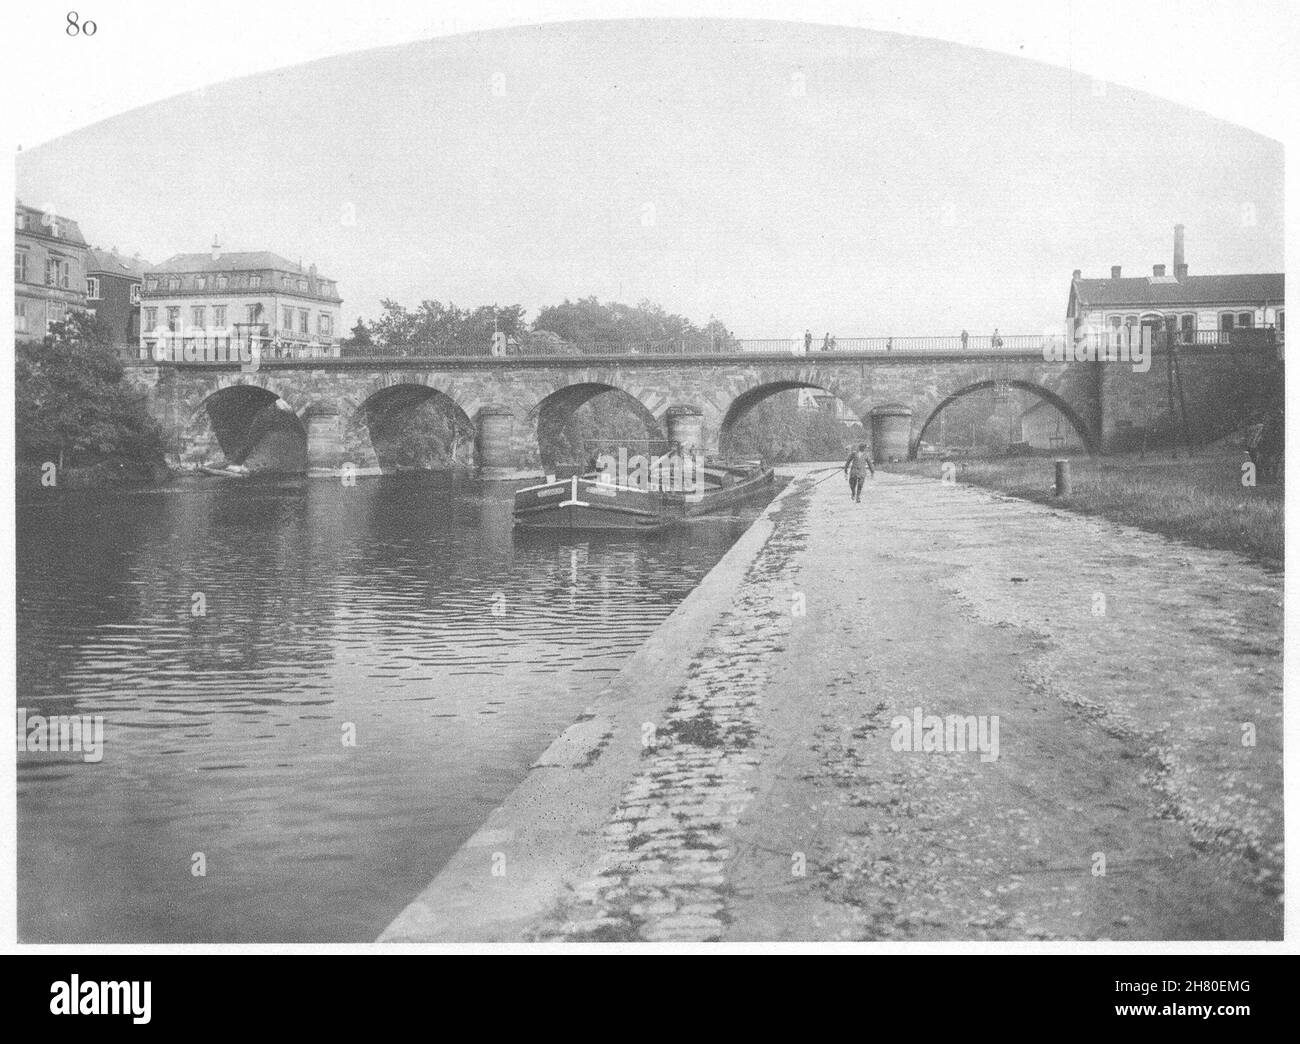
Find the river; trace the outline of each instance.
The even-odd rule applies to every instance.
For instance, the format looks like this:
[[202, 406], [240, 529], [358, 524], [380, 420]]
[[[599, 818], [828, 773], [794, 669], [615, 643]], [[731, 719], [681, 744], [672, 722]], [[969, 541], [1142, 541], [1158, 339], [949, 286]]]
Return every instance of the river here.
[[20, 497], [17, 512], [17, 694], [26, 715], [103, 716], [103, 757], [89, 762], [82, 752], [18, 754], [18, 927], [26, 942], [267, 942], [372, 940], [519, 782], [539, 753], [576, 717], [642, 640], [669, 614], [761, 510], [694, 522], [662, 535], [621, 538], [513, 532], [507, 488], [393, 477], [260, 483], [193, 482], [136, 490], [56, 491]]

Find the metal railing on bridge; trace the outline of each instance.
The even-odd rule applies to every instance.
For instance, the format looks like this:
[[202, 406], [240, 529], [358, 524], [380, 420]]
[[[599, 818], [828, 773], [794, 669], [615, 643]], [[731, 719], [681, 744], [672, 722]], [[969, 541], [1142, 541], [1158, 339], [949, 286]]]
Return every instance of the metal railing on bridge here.
[[[891, 336], [824, 338], [806, 345], [803, 338], [746, 338], [693, 336], [661, 341], [602, 341], [568, 342], [552, 336], [530, 334], [521, 339], [507, 341], [503, 351], [494, 352], [490, 345], [434, 342], [418, 342], [404, 345], [328, 346], [316, 345], [296, 346], [281, 352], [263, 348], [260, 362], [332, 360], [336, 362], [409, 358], [480, 358], [499, 357], [535, 360], [553, 358], [643, 356], [665, 357], [706, 356], [794, 356], [922, 354], [972, 356], [1041, 354], [1062, 359], [1067, 342], [1065, 334], [995, 334], [981, 335]], [[1168, 347], [1172, 339], [1176, 347], [1210, 347], [1226, 349], [1280, 348], [1283, 342], [1280, 332], [1271, 327], [1223, 330], [1152, 332], [1150, 345], [1161, 350]], [[1100, 353], [1110, 351], [1141, 333], [1132, 328], [1124, 332], [1112, 331], [1085, 335], [1075, 340]], [[191, 366], [214, 362], [202, 352], [197, 360], [176, 359]], [[147, 366], [156, 364], [153, 356], [131, 361]]]

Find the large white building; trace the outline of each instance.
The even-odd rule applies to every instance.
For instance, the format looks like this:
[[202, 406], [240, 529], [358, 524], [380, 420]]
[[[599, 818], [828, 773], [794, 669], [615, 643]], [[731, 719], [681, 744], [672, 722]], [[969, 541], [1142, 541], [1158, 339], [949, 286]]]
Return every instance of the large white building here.
[[307, 268], [272, 252], [223, 253], [215, 243], [209, 254], [180, 254], [145, 270], [141, 298], [141, 356], [159, 358], [155, 350], [161, 341], [173, 354], [167, 357], [191, 359], [234, 342], [256, 341], [265, 357], [318, 357], [339, 355], [341, 316], [341, 302], [335, 281], [319, 274], [314, 264]]
[[1191, 276], [1184, 255], [1184, 227], [1178, 224], [1175, 228], [1172, 275], [1163, 263], [1154, 265], [1150, 276], [1123, 277], [1121, 266], [1112, 266], [1110, 278], [1086, 279], [1074, 270], [1066, 313], [1075, 334], [1147, 327], [1155, 333], [1176, 332], [1184, 343], [1220, 341], [1240, 330], [1272, 330], [1280, 343], [1285, 338], [1284, 275], [1280, 273]]

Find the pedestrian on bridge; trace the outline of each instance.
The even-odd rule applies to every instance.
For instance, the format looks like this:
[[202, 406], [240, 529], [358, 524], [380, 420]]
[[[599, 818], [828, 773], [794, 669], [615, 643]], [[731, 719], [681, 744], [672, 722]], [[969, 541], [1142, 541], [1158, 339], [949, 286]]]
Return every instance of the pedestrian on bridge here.
[[850, 453], [843, 469], [848, 476], [852, 501], [861, 503], [861, 491], [868, 472], [874, 477], [874, 469], [870, 456], [867, 451], [867, 443], [863, 443]]
[[967, 330], [963, 329], [960, 334], [961, 346], [963, 353], [967, 350], [968, 341], [969, 335]]
[[831, 338], [829, 332], [826, 332], [821, 349], [824, 352], [830, 350], [830, 346]]
[[805, 354], [810, 354], [813, 337], [809, 328], [805, 330], [804, 341]]

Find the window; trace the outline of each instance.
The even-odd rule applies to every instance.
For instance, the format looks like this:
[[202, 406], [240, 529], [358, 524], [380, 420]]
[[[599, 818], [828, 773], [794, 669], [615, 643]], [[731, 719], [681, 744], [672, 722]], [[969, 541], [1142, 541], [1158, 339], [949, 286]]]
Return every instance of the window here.
[[318, 333], [323, 336], [332, 336], [332, 317], [327, 313], [320, 313], [318, 319]]
[[262, 304], [246, 305], [246, 320], [248, 324], [260, 323], [262, 314]]
[[200, 275], [195, 277], [195, 290], [207, 290], [207, 276]]
[[281, 327], [283, 331], [292, 332], [293, 328], [293, 309], [285, 307], [282, 311], [282, 320]]
[[299, 292], [306, 292], [308, 287], [307, 279], [301, 278], [297, 282], [297, 288]]
[[28, 218], [26, 213], [19, 211], [15, 213], [15, 229], [25, 231], [28, 229]]
[[168, 278], [167, 285], [168, 290], [173, 291], [178, 291], [181, 287], [181, 280], [179, 276], [172, 276]]
[[227, 320], [227, 306], [223, 305], [214, 306], [214, 326], [220, 329], [225, 329]]
[[1196, 317], [1194, 313], [1190, 313], [1181, 315], [1180, 324], [1181, 332], [1186, 340], [1194, 340], [1196, 332]]
[[47, 316], [46, 320], [47, 334], [52, 325], [66, 320], [66, 306], [60, 303], [50, 303], [47, 307]]
[[16, 283], [24, 282], [28, 282], [28, 255], [26, 250], [15, 250], [14, 261], [14, 279]]
[[27, 332], [28, 328], [27, 321], [27, 306], [25, 302], [15, 300], [14, 313], [14, 328], [16, 332]]
[[1234, 327], [1234, 315], [1231, 313], [1221, 313], [1220, 318], [1220, 331], [1225, 332], [1231, 331]]
[[1284, 323], [1285, 315], [1284, 310], [1278, 310], [1277, 314], [1276, 323], [1277, 328], [1280, 334], [1284, 335], [1285, 329], [1285, 321]]
[[88, 299], [93, 300], [100, 300], [100, 280], [96, 277], [87, 277], [86, 282]]
[[206, 325], [206, 310], [204, 306], [193, 306], [191, 309], [191, 326], [198, 329], [203, 329]]
[[1238, 328], [1243, 329], [1249, 329], [1253, 327], [1253, 320], [1254, 316], [1252, 312], [1242, 312], [1237, 314], [1236, 323]]
[[298, 312], [299, 326], [299, 333], [305, 336], [309, 334], [309, 310], [303, 309]]
[[227, 289], [229, 281], [228, 276], [221, 274], [216, 276], [215, 283], [216, 289], [223, 290]]
[[138, 282], [130, 285], [129, 297], [130, 303], [135, 306], [139, 306], [141, 302], [141, 286]]
[[159, 286], [159, 282], [157, 278], [146, 278], [145, 285], [145, 289], [149, 291], [156, 291]]
[[158, 307], [148, 307], [143, 310], [144, 314], [144, 323], [145, 327], [148, 331], [152, 331], [157, 328]]
[[179, 306], [170, 306], [166, 308], [167, 316], [167, 328], [171, 333], [179, 332], [180, 322], [180, 310]]
[[259, 288], [261, 285], [261, 278], [260, 274], [252, 274], [249, 278], [249, 284], [250, 288]]
[[69, 288], [69, 264], [67, 260], [51, 257], [46, 260], [46, 285], [61, 288]]

